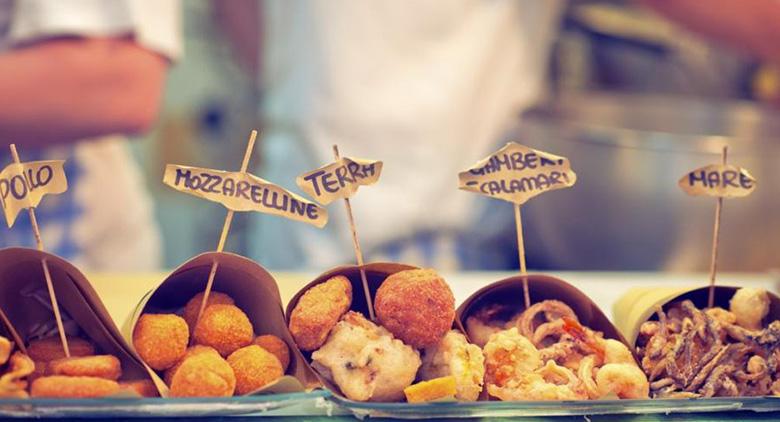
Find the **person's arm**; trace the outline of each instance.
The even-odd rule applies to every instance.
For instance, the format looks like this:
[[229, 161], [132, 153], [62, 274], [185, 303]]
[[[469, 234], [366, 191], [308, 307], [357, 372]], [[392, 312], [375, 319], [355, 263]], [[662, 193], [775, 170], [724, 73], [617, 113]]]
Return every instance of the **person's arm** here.
[[770, 61], [780, 60], [780, 1], [776, 0], [640, 0], [641, 3], [653, 9], [665, 17], [707, 37], [727, 43], [743, 51]]
[[14, 142], [26, 146], [39, 146], [71, 142], [94, 136], [118, 133], [136, 133], [148, 129], [156, 118], [168, 63], [167, 59], [139, 46], [130, 38], [85, 38], [70, 37], [46, 39], [0, 54], [0, 97], [4, 106], [0, 106], [0, 146]]

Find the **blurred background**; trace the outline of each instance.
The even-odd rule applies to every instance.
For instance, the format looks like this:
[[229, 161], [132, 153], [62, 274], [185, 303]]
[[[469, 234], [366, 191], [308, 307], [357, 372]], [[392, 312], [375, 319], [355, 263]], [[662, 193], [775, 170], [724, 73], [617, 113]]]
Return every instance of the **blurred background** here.
[[[677, 180], [689, 170], [718, 161], [722, 145], [730, 146], [729, 162], [748, 168], [759, 181], [759, 188], [747, 199], [726, 200], [722, 222], [720, 269], [762, 272], [780, 267], [780, 171], [780, 68], [767, 55], [688, 27], [636, 1], [576, 1], [557, 2], [554, 13], [533, 2], [522, 4], [541, 15], [526, 22], [547, 26], [545, 38], [528, 43], [539, 57], [540, 87], [511, 113], [511, 125], [478, 147], [465, 141], [439, 153], [458, 157], [458, 164], [476, 162], [511, 139], [570, 159], [579, 177], [576, 187], [539, 196], [523, 208], [529, 268], [549, 269], [707, 271], [709, 263], [715, 199], [686, 197], [677, 186]], [[321, 65], [346, 56], [328, 43], [343, 41], [310, 17], [327, 14], [328, 5], [300, 2], [187, 0], [180, 3], [183, 54], [168, 71], [159, 117], [147, 133], [133, 138], [131, 149], [152, 199], [154, 216], [160, 231], [162, 260], [154, 265], [173, 268], [196, 254], [215, 249], [225, 214], [221, 206], [173, 191], [160, 183], [166, 162], [237, 171], [250, 129], [261, 130], [261, 146], [252, 161], [253, 172], [298, 193], [293, 177], [330, 161], [319, 152], [342, 140], [336, 135], [321, 137], [318, 151], [280, 149], [284, 142], [278, 116], [287, 113], [286, 108], [313, 108], [319, 103], [281, 102], [278, 83], [298, 86], [299, 90], [325, 96], [312, 84], [338, 67]], [[394, 220], [392, 216], [424, 215], [433, 220], [444, 219], [455, 207], [413, 197], [405, 204], [402, 186], [387, 194], [375, 186], [362, 188], [356, 197], [358, 230], [365, 231], [367, 260], [389, 259], [446, 269], [514, 269], [518, 267], [512, 205], [457, 191], [456, 165], [436, 166], [436, 154], [383, 140], [381, 147], [342, 149], [343, 154], [382, 160], [398, 147], [416, 164], [428, 160], [428, 173], [443, 172], [451, 189], [435, 188], [441, 197], [468, 198], [468, 229], [444, 228], [447, 240], [440, 240], [438, 226], [414, 225], [415, 218]], [[341, 204], [334, 202], [328, 231], [319, 232], [256, 213], [239, 213], [234, 220], [227, 250], [250, 257], [271, 268], [324, 270], [327, 265], [353, 262], [352, 252]], [[290, 79], [273, 73], [276, 60], [306, 57], [298, 63], [310, 76]], [[371, 80], [362, 80], [357, 72], [349, 88], [333, 84], [324, 89], [372, 89]], [[285, 25], [302, 25], [310, 32], [290, 31], [290, 38], [283, 38]], [[432, 94], [422, 87], [403, 93], [410, 98]], [[429, 107], [430, 103], [410, 101], [388, 107]], [[410, 189], [418, 181], [394, 177], [388, 168], [388, 184], [407, 180]], [[401, 117], [392, 109], [380, 110], [390, 123]], [[341, 124], [321, 112], [317, 125]], [[426, 53], [439, 39], [403, 56]], [[405, 68], [386, 66], [373, 72], [402, 72]], [[473, 52], [502, 44], [498, 37]], [[296, 135], [309, 140], [312, 130], [305, 127]], [[391, 195], [391, 206], [371, 195]], [[382, 136], [404, 138], [402, 128]], [[443, 89], [433, 93], [446, 99], [450, 94]], [[317, 43], [301, 42], [303, 36], [313, 37]], [[365, 108], [383, 103], [366, 101]], [[334, 11], [345, 6], [336, 1]], [[346, 146], [363, 144], [347, 140]], [[387, 124], [375, 128], [387, 132]], [[370, 214], [383, 214], [377, 221]]]

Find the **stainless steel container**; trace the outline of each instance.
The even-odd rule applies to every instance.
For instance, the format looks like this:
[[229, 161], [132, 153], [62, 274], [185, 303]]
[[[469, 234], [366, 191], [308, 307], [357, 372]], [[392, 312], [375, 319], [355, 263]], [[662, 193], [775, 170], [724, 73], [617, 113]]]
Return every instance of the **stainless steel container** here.
[[589, 93], [580, 95], [560, 97], [523, 115], [517, 139], [531, 146], [570, 158], [578, 177], [577, 185], [571, 189], [551, 193], [526, 205], [524, 211], [530, 247], [543, 252], [549, 265], [558, 268], [581, 269], [708, 271], [716, 199], [686, 196], [677, 186], [678, 178], [692, 169], [718, 161], [722, 145], [729, 145], [729, 163], [747, 168], [758, 180], [757, 190], [747, 198], [725, 200], [722, 217], [719, 268], [726, 271], [760, 271], [780, 267], [780, 110], [764, 108], [745, 102], [721, 102], [667, 97]]

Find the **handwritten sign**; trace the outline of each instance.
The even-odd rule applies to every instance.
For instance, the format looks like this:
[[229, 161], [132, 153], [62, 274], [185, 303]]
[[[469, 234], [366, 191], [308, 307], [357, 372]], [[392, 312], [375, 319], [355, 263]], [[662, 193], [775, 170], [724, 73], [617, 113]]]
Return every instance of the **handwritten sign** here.
[[179, 191], [222, 204], [231, 211], [255, 211], [284, 217], [294, 220], [308, 223], [321, 228], [327, 223], [328, 214], [326, 209], [295, 194], [281, 187], [249, 173], [241, 172], [230, 172], [210, 169], [168, 164], [166, 168], [163, 181], [167, 185]]
[[523, 204], [530, 199], [545, 192], [570, 187], [575, 184], [577, 176], [571, 169], [568, 159], [511, 142], [495, 153], [480, 161], [471, 168], [459, 174], [459, 188], [468, 191], [511, 202], [517, 204]]
[[757, 181], [747, 170], [737, 166], [722, 164], [715, 164], [699, 168], [688, 173], [681, 178], [678, 183], [679, 187], [686, 193], [693, 196], [708, 196], [726, 198], [733, 198], [744, 197], [752, 193], [756, 187]]
[[39, 161], [23, 163], [12, 163], [0, 172], [0, 199], [8, 226], [12, 227], [19, 212], [23, 209], [37, 207], [46, 194], [59, 194], [65, 192], [68, 186], [63, 166], [64, 160], [52, 160], [50, 161]]
[[349, 158], [345, 157], [332, 163], [299, 176], [296, 180], [297, 185], [308, 194], [313, 197], [321, 204], [326, 205], [337, 199], [351, 198], [360, 186], [372, 185], [378, 181], [382, 168], [382, 162]]

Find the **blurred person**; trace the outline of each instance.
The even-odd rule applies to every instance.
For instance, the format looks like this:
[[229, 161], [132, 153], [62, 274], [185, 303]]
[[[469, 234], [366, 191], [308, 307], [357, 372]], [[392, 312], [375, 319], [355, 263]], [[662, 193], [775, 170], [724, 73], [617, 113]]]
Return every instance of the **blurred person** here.
[[[106, 270], [141, 270], [157, 268], [161, 259], [160, 241], [150, 201], [124, 135], [143, 133], [156, 121], [168, 67], [181, 53], [179, 2], [174, 0], [0, 0], [0, 99], [0, 162], [10, 163], [9, 143], [15, 143], [24, 162], [42, 159], [64, 159], [69, 188], [65, 194], [47, 197], [36, 211], [47, 251], [60, 255], [84, 268]], [[0, 246], [35, 246], [28, 218], [20, 216], [12, 230], [0, 229]]]
[[[288, 185], [301, 173], [333, 161], [331, 146], [338, 143], [342, 155], [383, 160], [385, 164], [378, 184], [360, 189], [352, 203], [366, 261], [385, 259], [445, 269], [510, 267], [501, 257], [514, 255], [514, 243], [496, 244], [494, 239], [513, 239], [500, 233], [515, 228], [491, 213], [511, 215], [511, 206], [457, 191], [457, 174], [499, 147], [518, 123], [518, 114], [538, 100], [543, 92], [548, 58], [564, 4], [563, 0], [427, 0], [411, 2], [388, 0], [273, 0], [259, 1], [214, 2], [230, 36], [236, 39], [238, 48], [255, 65], [264, 98], [262, 104], [264, 161], [261, 175], [275, 182]], [[323, 231], [279, 219], [257, 218], [251, 255], [271, 268], [326, 267], [355, 260], [341, 204], [331, 204], [331, 221]], [[733, 42], [754, 54], [775, 55], [778, 26], [757, 17], [751, 7], [761, 7], [768, 17], [779, 11], [780, 3], [772, 0], [716, 1], [727, 10], [713, 11], [712, 1], [646, 0], [647, 4], [707, 35]], [[261, 31], [253, 32], [250, 25], [260, 25]], [[247, 34], [256, 34], [254, 40], [247, 40]]]

